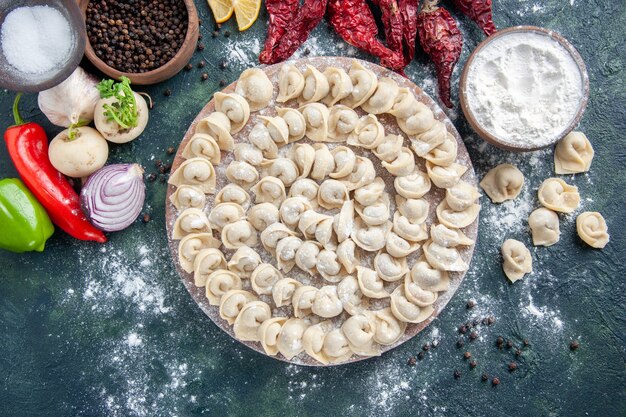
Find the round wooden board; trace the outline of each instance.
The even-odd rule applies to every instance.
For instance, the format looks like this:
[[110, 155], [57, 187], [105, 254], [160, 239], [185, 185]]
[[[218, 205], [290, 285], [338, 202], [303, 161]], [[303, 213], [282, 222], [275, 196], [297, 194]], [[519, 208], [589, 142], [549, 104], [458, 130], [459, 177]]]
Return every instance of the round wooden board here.
[[[185, 286], [202, 311], [219, 327], [235, 339], [232, 326], [220, 317], [218, 307], [210, 305], [205, 295], [205, 287], [195, 287], [193, 275], [184, 271], [180, 265], [178, 253], [178, 240], [172, 240], [173, 225], [179, 213], [170, 201], [170, 196], [177, 188], [169, 184], [166, 199], [166, 222], [168, 242], [174, 263]], [[444, 122], [449, 132], [456, 137], [458, 144], [457, 162], [469, 168], [461, 179], [473, 185], [477, 185], [477, 179], [469, 156], [461, 137], [440, 107], [420, 88], [408, 79], [378, 65], [364, 61], [359, 61], [363, 66], [375, 72], [378, 77], [389, 77], [396, 81], [400, 87], [410, 88], [419, 100], [433, 110], [436, 118]], [[450, 285], [449, 290], [440, 294], [433, 306], [435, 311], [426, 321], [416, 324], [409, 324], [403, 336], [393, 345], [381, 346], [381, 353], [388, 351], [412, 338], [429, 325], [445, 307], [460, 285], [466, 273], [450, 273]], [[289, 61], [303, 71], [308, 63], [321, 71], [330, 66], [343, 68], [347, 71], [355, 59], [340, 57], [312, 57]], [[182, 151], [194, 133], [196, 124], [216, 109], [212, 98], [198, 114], [187, 131], [180, 145], [172, 165], [173, 173], [183, 161]], [[280, 354], [274, 358], [293, 364], [313, 366], [332, 366], [367, 359], [368, 357], [354, 356], [344, 362], [328, 365], [324, 365], [311, 358], [303, 352], [289, 361]], [[267, 108], [252, 114], [246, 127], [234, 136], [235, 143], [247, 140], [247, 134], [259, 115], [276, 115], [273, 100]], [[435, 208], [445, 195], [445, 191], [434, 186], [425, 197], [431, 205], [427, 222], [431, 225], [436, 218]], [[226, 166], [233, 158], [232, 153], [222, 152], [222, 162], [215, 167], [217, 176], [217, 192], [229, 182], [224, 174]], [[387, 191], [394, 200], [393, 177], [381, 166], [377, 158], [371, 158], [379, 176], [385, 180]], [[391, 115], [380, 115], [379, 119], [388, 133], [402, 133]], [[275, 86], [274, 97], [276, 96], [278, 73], [282, 64], [261, 67]], [[477, 240], [478, 219], [464, 230], [465, 234], [473, 240]], [[473, 256], [474, 246], [460, 249], [462, 258], [469, 264]], [[258, 352], [265, 354], [260, 342], [239, 342]], [[214, 195], [209, 195], [205, 211], [209, 211], [213, 206]], [[223, 89], [226, 94], [235, 90], [236, 82]], [[417, 157], [417, 166], [425, 171], [423, 159]], [[414, 261], [422, 252], [420, 248], [416, 253], [410, 255], [409, 259]], [[269, 262], [275, 265], [275, 259], [262, 256], [264, 262]], [[373, 154], [352, 148], [358, 155]], [[294, 107], [294, 103], [287, 103], [279, 105], [285, 107]], [[234, 252], [224, 250], [228, 260], [228, 253]], [[410, 146], [407, 139], [404, 146]], [[323, 282], [320, 276], [317, 283]], [[297, 267], [288, 276], [292, 276]], [[393, 201], [392, 208], [396, 209]], [[307, 138], [302, 142], [309, 142]]]

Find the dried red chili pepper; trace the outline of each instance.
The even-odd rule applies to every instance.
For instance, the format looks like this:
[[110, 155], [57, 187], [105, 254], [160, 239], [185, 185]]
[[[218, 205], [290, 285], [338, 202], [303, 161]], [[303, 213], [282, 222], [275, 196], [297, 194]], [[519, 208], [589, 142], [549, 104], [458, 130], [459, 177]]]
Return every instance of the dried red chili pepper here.
[[492, 0], [453, 0], [453, 2], [458, 9], [465, 15], [473, 21], [477, 23], [487, 36], [489, 36], [497, 31], [497, 29], [492, 19]]
[[378, 31], [374, 17], [369, 7], [364, 0], [330, 0], [328, 4], [329, 12], [329, 20], [331, 25], [338, 34], [348, 43], [371, 54], [380, 58], [382, 65], [392, 69], [400, 71], [405, 67], [403, 54], [393, 51], [385, 46], [376, 38]]
[[398, 4], [400, 12], [402, 18], [403, 32], [405, 63], [408, 65], [413, 59], [415, 55], [415, 51], [417, 34], [417, 24], [418, 4], [418, 0], [399, 0]]
[[453, 107], [450, 97], [450, 81], [454, 67], [459, 59], [461, 53], [463, 42], [462, 35], [454, 19], [446, 9], [437, 6], [440, 0], [425, 0], [422, 11], [418, 14], [417, 21], [420, 43], [424, 51], [431, 59], [434, 63], [438, 79], [438, 84], [439, 96], [442, 102], [448, 107]]
[[294, 20], [297, 14], [300, 3], [299, 0], [265, 0], [266, 8], [269, 14], [269, 27], [267, 36], [264, 47], [259, 56], [259, 62], [264, 63], [269, 63], [271, 59], [274, 49], [286, 31], [288, 27]]
[[403, 47], [403, 22], [397, 0], [373, 0], [373, 3], [377, 5], [381, 9], [382, 15], [382, 21], [384, 26], [387, 46], [391, 50], [399, 53], [404, 54]]
[[323, 18], [328, 0], [306, 0], [299, 9], [297, 14], [287, 27], [285, 33], [279, 40], [272, 53], [266, 63], [272, 64], [283, 61], [291, 56], [306, 40], [311, 32]]

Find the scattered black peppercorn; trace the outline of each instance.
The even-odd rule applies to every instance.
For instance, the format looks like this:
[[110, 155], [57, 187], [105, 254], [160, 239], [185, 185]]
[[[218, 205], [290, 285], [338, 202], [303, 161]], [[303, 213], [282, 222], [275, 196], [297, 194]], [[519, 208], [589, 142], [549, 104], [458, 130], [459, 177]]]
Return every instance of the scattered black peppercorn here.
[[174, 154], [175, 150], [175, 148], [173, 147], [168, 147], [166, 151], [168, 155], [170, 155]]
[[471, 369], [472, 369], [476, 368], [477, 364], [478, 363], [474, 360], [471, 360], [469, 364]]
[[157, 177], [155, 173], [150, 173], [152, 174], [149, 174], [147, 178], [149, 180], [147, 181], [153, 182], [155, 181]]
[[163, 163], [161, 160], [156, 160], [155, 163], [155, 167], [159, 168]]
[[513, 342], [511, 340], [507, 340], [506, 344], [506, 348], [509, 349], [511, 349], [513, 346]]
[[183, 68], [187, 71], [190, 71], [193, 67], [191, 63], [189, 63]]
[[168, 176], [164, 174], [160, 174], [162, 175], [159, 175], [159, 182], [161, 183], [165, 183], [167, 180]]
[[197, 46], [198, 51], [203, 51], [205, 47], [203, 43], [201, 42], [199, 42]]
[[425, 344], [424, 344], [422, 348], [425, 352], [429, 350], [430, 349], [430, 345], [427, 343]]
[[197, 64], [198, 68], [203, 68], [206, 64], [204, 60], [202, 60]]
[[221, 60], [218, 65], [220, 69], [224, 70], [224, 69], [228, 68], [228, 64], [225, 60]]
[[486, 317], [482, 319], [482, 324], [484, 325], [488, 325], [488, 318]]
[[488, 319], [488, 325], [493, 325], [496, 321], [495, 317], [491, 316]]
[[466, 325], [462, 325], [458, 328], [458, 332], [462, 334], [465, 334], [467, 331], [468, 330]]
[[417, 357], [420, 361], [424, 359], [425, 355], [424, 352], [419, 352], [417, 356]]
[[462, 339], [458, 339], [460, 340], [457, 340], [456, 344], [457, 348], [460, 348], [464, 346], [464, 341]]
[[471, 352], [467, 351], [466, 351], [463, 356], [466, 360], [471, 358], [472, 354], [471, 356]]
[[495, 386], [499, 385], [500, 383], [500, 381], [498, 377], [494, 377], [492, 380], [492, 385]]
[[460, 379], [461, 375], [461, 373], [457, 370], [455, 370], [453, 375], [456, 380]]
[[530, 344], [530, 343], [528, 339], [524, 339], [523, 341], [523, 345], [525, 346], [529, 346]]
[[201, 40], [203, 39], [203, 36], [200, 32], [198, 35], [198, 39]]
[[415, 356], [412, 356], [408, 359], [407, 364], [410, 366], [415, 366], [417, 362], [417, 360]]
[[466, 307], [467, 309], [471, 309], [475, 306], [475, 302], [473, 300], [469, 300], [468, 302], [467, 300]]
[[224, 87], [226, 85], [226, 81], [222, 79], [222, 80], [219, 81], [219, 85], [220, 87]]
[[479, 319], [476, 318], [476, 320], [475, 318], [472, 322], [473, 327], [477, 327], [480, 323]]
[[514, 362], [510, 362], [508, 366], [509, 372], [512, 372], [516, 370], [517, 368], [517, 364]]
[[212, 32], [212, 35], [211, 33], [212, 38], [217, 38], [219, 35], [219, 31], [216, 30]]
[[165, 173], [170, 172], [172, 165], [173, 164], [169, 163], [163, 166], [163, 168]]
[[472, 331], [469, 336], [470, 341], [471, 340], [474, 340], [478, 338], [478, 336], [477, 332], [473, 331]]
[[522, 356], [522, 351], [518, 349], [517, 349], [515, 353], [515, 355], [519, 357]]
[[165, 166], [166, 165], [163, 165], [159, 166], [158, 170], [160, 174], [165, 174], [166, 171]]
[[484, 382], [488, 381], [489, 377], [486, 373], [483, 373], [481, 376], [481, 380]]
[[166, 89], [163, 93], [163, 95], [167, 97], [171, 96], [171, 92], [172, 93], [170, 89]]
[[579, 347], [579, 342], [575, 340], [570, 343], [570, 350], [574, 351], [578, 349]]
[[225, 30], [224, 33], [224, 37], [228, 38], [229, 36], [230, 38], [231, 32], [229, 30]]
[[201, 80], [204, 81], [206, 81], [208, 79], [208, 75], [207, 73], [203, 73], [201, 76]]
[[496, 340], [496, 344], [499, 348], [500, 347], [503, 345], [504, 341], [504, 340], [500, 335]]
[[306, 56], [310, 54], [310, 50], [309, 48], [305, 48], [303, 51], [303, 55]]
[[145, 213], [142, 218], [142, 219], [144, 223], [149, 223], [147, 222], [151, 221], [151, 216], [149, 214]]

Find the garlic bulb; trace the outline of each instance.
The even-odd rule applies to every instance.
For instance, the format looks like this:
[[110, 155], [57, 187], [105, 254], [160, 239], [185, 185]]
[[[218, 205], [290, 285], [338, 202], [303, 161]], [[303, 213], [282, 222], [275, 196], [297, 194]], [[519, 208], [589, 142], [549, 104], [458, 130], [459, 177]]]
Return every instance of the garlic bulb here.
[[80, 66], [76, 69], [68, 78], [58, 85], [50, 89], [43, 91], [38, 94], [38, 103], [40, 110], [44, 113], [51, 123], [58, 126], [67, 127], [80, 121], [84, 124], [88, 124], [93, 120], [96, 104], [100, 98], [99, 91], [96, 89], [97, 79], [83, 70]]

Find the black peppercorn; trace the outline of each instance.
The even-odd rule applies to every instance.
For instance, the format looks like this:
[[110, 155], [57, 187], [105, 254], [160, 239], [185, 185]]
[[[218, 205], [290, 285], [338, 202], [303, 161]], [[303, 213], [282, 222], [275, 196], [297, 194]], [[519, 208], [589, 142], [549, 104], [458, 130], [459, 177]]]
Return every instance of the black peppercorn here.
[[219, 81], [219, 85], [220, 87], [224, 87], [226, 85], [226, 81], [222, 79], [222, 80]]
[[499, 348], [500, 347], [503, 345], [504, 341], [504, 340], [500, 335], [496, 340], [496, 344]]
[[456, 380], [460, 379], [461, 375], [461, 373], [457, 370], [455, 370], [453, 375]]
[[207, 73], [203, 73], [201, 76], [201, 80], [204, 81], [206, 81], [208, 79], [208, 75]]
[[170, 155], [174, 154], [175, 150], [175, 148], [173, 147], [168, 147], [166, 151], [168, 155]]
[[524, 339], [523, 341], [523, 345], [525, 346], [529, 346], [530, 343], [528, 339]]
[[467, 300], [466, 307], [467, 309], [471, 309], [475, 306], [475, 302], [473, 300], [469, 300], [468, 302]]
[[481, 380], [484, 382], [488, 381], [489, 377], [486, 373], [483, 373], [481, 376]]
[[430, 345], [427, 343], [425, 344], [424, 344], [422, 348], [425, 352], [429, 350], [430, 349]]
[[499, 385], [500, 383], [500, 381], [498, 377], [494, 377], [492, 380], [492, 385], [495, 386]]
[[491, 316], [488, 319], [488, 325], [492, 325], [494, 324], [496, 320], [495, 317]]
[[476, 368], [477, 364], [478, 363], [474, 360], [471, 360], [469, 364], [471, 369], [472, 369]]
[[166, 89], [165, 91], [164, 89], [163, 95], [167, 97], [171, 96], [171, 91], [170, 89]]
[[149, 214], [145, 213], [142, 218], [142, 219], [144, 223], [149, 223], [147, 222], [151, 221], [151, 216]]
[[224, 69], [228, 68], [228, 64], [225, 60], [221, 60], [218, 65], [220, 69], [224, 70]]
[[457, 340], [456, 344], [457, 348], [460, 348], [464, 346], [464, 341], [462, 339], [458, 339], [460, 340]]
[[424, 352], [419, 352], [417, 356], [417, 357], [420, 361], [424, 359], [425, 355]]
[[519, 357], [522, 356], [522, 351], [518, 349], [517, 349], [515, 353], [515, 355]]
[[472, 323], [473, 327], [475, 327], [479, 325], [480, 323], [479, 318], [478, 320], [477, 318], [473, 320]]
[[507, 340], [506, 344], [506, 348], [509, 349], [511, 349], [513, 346], [513, 342], [511, 340]]
[[197, 64], [198, 68], [203, 68], [205, 65], [206, 64], [204, 60], [202, 60]]
[[462, 334], [465, 334], [467, 331], [468, 330], [466, 325], [462, 325], [458, 328], [458, 332]]
[[417, 362], [417, 360], [415, 356], [412, 356], [408, 359], [407, 364], [410, 366], [415, 366]]
[[156, 160], [155, 163], [155, 167], [159, 168], [163, 163], [160, 159], [158, 160]]
[[512, 372], [516, 370], [517, 368], [517, 364], [514, 362], [510, 362], [508, 366], [509, 371]]
[[471, 356], [471, 352], [467, 351], [466, 351], [463, 356], [466, 360], [471, 358], [472, 354]]
[[229, 30], [225, 30], [224, 33], [224, 37], [228, 38], [229, 36], [230, 38], [231, 32]]
[[472, 331], [469, 336], [469, 339], [473, 341], [474, 340], [478, 338], [478, 336], [477, 332], [473, 331]]
[[193, 67], [191, 63], [189, 63], [183, 68], [187, 71], [190, 71]]
[[219, 32], [216, 30], [214, 31], [213, 31], [211, 35], [213, 39], [214, 38], [217, 38], [219, 36]]
[[306, 56], [310, 54], [310, 50], [309, 48], [305, 48], [303, 51], [303, 55]]
[[482, 324], [484, 325], [488, 325], [488, 318], [486, 317], [482, 319]]
[[203, 43], [201, 42], [199, 42], [197, 46], [197, 50], [199, 51], [203, 51], [205, 47]]
[[152, 173], [148, 175], [147, 179], [151, 182], [155, 181], [157, 177], [155, 173]]
[[570, 343], [570, 350], [574, 351], [578, 349], [579, 347], [579, 342], [575, 340]]

